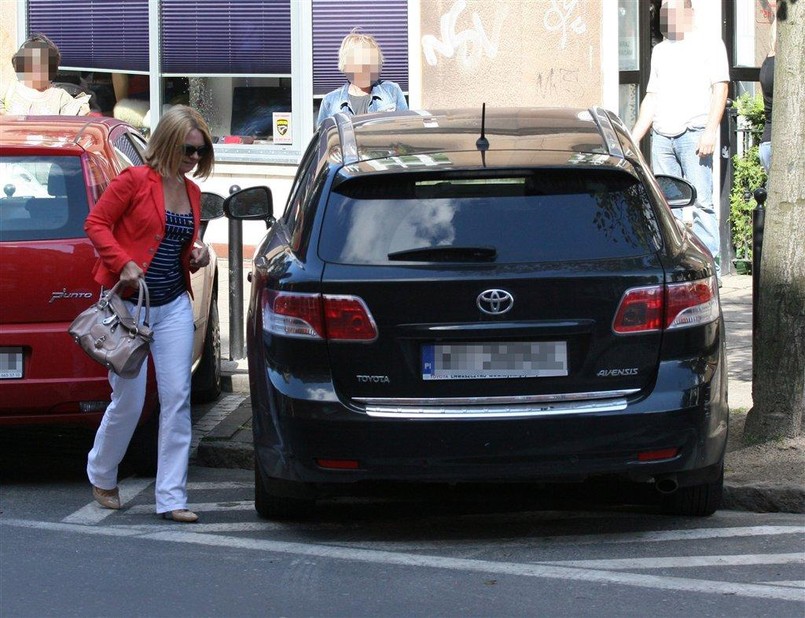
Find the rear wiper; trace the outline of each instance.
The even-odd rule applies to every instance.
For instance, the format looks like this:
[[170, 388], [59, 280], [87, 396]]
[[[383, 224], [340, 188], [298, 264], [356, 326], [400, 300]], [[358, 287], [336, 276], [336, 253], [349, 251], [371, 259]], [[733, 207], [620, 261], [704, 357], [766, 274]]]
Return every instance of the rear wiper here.
[[387, 257], [392, 261], [429, 261], [433, 262], [494, 261], [497, 255], [495, 247], [484, 247], [440, 245], [436, 246], [413, 248], [389, 253]]

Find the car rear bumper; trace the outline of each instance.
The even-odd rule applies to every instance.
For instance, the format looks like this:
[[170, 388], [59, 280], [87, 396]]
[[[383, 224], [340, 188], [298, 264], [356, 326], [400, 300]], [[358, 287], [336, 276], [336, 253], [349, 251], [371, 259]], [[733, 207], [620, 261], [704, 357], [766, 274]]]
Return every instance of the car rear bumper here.
[[[111, 391], [108, 378], [104, 377], [84, 377], [36, 379], [4, 380], [0, 385], [3, 395], [0, 404], [0, 426], [6, 426], [44, 424], [73, 424], [91, 426], [97, 426], [110, 401]], [[158, 402], [152, 377], [149, 381], [148, 390], [141, 420], [142, 423], [156, 410]]]
[[[659, 476], [675, 475], [680, 486], [705, 482], [718, 472], [726, 445], [728, 417], [724, 363], [710, 363], [705, 374], [689, 369], [696, 364], [675, 361], [662, 364], [655, 387], [649, 395], [630, 397], [625, 409], [577, 414], [497, 419], [409, 419], [373, 417], [338, 400], [324, 382], [315, 385], [288, 381], [286, 376], [266, 370], [265, 380], [253, 381], [255, 453], [266, 477], [309, 483], [346, 483], [364, 481], [502, 482], [513, 481], [576, 482], [599, 476], [619, 475], [635, 481], [647, 481]], [[672, 456], [650, 459], [668, 448], [676, 451]], [[344, 461], [355, 469], [332, 468]]]

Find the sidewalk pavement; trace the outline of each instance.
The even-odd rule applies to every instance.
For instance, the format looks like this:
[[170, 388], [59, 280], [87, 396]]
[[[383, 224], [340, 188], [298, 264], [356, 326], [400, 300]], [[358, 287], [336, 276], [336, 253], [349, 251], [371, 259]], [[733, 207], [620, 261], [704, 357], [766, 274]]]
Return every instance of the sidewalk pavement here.
[[[222, 361], [222, 370], [225, 393], [213, 409], [213, 417], [221, 419], [200, 437], [196, 458], [197, 466], [253, 469], [252, 412], [249, 396], [248, 362], [244, 359]], [[744, 275], [724, 276], [720, 294], [726, 329], [729, 384], [729, 401], [733, 422], [743, 424], [743, 415], [752, 407], [752, 277]], [[805, 512], [805, 487], [795, 479], [777, 479], [772, 471], [762, 465], [752, 466], [748, 477], [745, 469], [741, 469], [740, 481], [731, 477], [731, 468], [738, 467], [735, 459], [742, 455], [741, 443], [729, 445], [726, 457], [724, 508], [730, 509], [776, 512]], [[229, 298], [220, 291], [229, 289], [228, 261], [219, 258], [219, 313], [222, 341], [222, 359], [229, 359]], [[244, 316], [248, 307], [250, 285], [245, 279], [251, 263], [247, 259], [244, 263]]]

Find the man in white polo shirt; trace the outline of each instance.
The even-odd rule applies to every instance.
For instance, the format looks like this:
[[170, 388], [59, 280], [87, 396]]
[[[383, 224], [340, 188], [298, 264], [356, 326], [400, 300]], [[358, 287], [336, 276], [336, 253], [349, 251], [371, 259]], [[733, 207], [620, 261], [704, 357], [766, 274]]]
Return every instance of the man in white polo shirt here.
[[655, 173], [681, 176], [693, 184], [697, 191], [697, 205], [682, 215], [686, 221], [692, 220], [693, 230], [713, 254], [720, 277], [720, 252], [718, 220], [713, 205], [713, 154], [719, 126], [727, 98], [729, 71], [726, 49], [721, 39], [694, 32], [694, 12], [690, 0], [663, 0], [660, 13], [660, 23], [665, 39], [654, 47], [651, 60], [651, 72], [646, 95], [642, 101], [638, 118], [632, 132], [634, 139], [639, 141], [652, 128], [652, 166]]

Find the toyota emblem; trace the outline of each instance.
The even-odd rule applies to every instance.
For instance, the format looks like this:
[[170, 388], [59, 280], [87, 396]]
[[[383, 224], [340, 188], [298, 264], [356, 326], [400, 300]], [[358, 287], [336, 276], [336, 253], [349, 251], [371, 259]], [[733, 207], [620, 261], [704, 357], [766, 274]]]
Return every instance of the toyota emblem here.
[[513, 307], [514, 301], [513, 295], [503, 289], [489, 289], [478, 295], [476, 302], [477, 306], [482, 312], [491, 315], [499, 315], [507, 313]]

